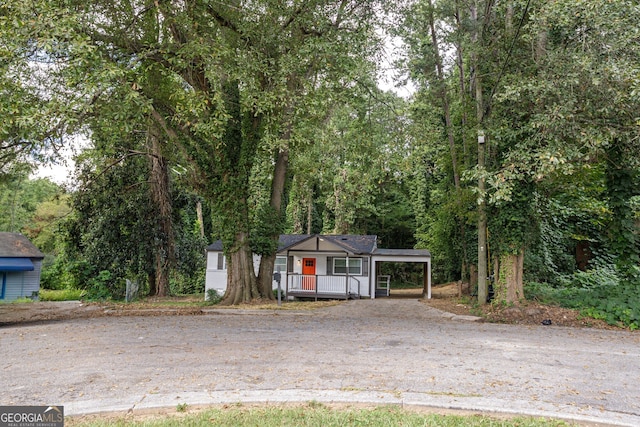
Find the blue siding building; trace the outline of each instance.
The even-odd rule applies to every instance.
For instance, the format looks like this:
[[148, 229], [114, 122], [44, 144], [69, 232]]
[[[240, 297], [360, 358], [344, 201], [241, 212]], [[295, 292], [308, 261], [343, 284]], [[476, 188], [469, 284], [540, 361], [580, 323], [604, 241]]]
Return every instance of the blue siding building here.
[[37, 298], [40, 288], [40, 276], [44, 254], [23, 235], [18, 233], [14, 233], [0, 232], [0, 302], [8, 302], [22, 297]]

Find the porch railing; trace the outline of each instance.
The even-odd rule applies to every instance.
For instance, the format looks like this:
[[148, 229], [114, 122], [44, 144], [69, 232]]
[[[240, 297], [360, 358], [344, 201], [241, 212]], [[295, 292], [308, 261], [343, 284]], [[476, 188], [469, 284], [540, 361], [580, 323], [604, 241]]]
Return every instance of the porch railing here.
[[387, 298], [390, 294], [390, 276], [388, 275], [379, 275], [378, 277], [377, 275], [376, 288], [376, 297], [383, 296], [387, 296]]
[[300, 275], [296, 274], [288, 276], [286, 294], [296, 296], [306, 296], [318, 298], [341, 298], [360, 297], [360, 282], [356, 277], [350, 276], [307, 275]]

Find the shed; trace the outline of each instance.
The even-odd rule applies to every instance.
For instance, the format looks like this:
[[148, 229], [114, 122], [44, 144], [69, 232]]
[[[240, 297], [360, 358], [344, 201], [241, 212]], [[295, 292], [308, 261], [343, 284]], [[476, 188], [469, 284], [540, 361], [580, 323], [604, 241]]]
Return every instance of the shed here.
[[45, 255], [23, 235], [19, 233], [0, 232], [0, 301], [5, 302], [25, 297], [37, 299], [40, 288], [40, 279], [42, 264]]

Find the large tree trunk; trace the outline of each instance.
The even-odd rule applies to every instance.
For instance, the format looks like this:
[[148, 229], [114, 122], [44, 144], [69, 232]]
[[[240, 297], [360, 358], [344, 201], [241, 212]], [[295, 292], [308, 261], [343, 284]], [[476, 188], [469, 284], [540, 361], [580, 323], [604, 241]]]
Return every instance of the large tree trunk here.
[[157, 131], [152, 127], [148, 134], [151, 169], [151, 177], [150, 181], [152, 198], [158, 210], [157, 224], [158, 232], [155, 241], [154, 250], [155, 278], [155, 296], [166, 296], [169, 289], [169, 275], [175, 259], [175, 247], [172, 224], [172, 209], [169, 184], [169, 174], [167, 161], [162, 155], [160, 140]]
[[259, 297], [255, 272], [253, 264], [253, 255], [248, 240], [248, 235], [243, 232], [236, 234], [234, 245], [227, 255], [227, 289], [220, 304], [223, 305], [234, 305], [242, 303], [247, 303]]
[[500, 303], [511, 305], [517, 305], [524, 299], [523, 282], [523, 271], [524, 249], [521, 248], [517, 254], [505, 254], [500, 257], [499, 265], [498, 269], [499, 273], [494, 282], [494, 300]]
[[240, 107], [240, 83], [234, 80], [226, 82], [223, 87], [226, 111], [230, 115], [222, 141], [224, 145], [222, 166], [209, 163], [212, 159], [207, 156], [200, 158], [206, 168], [218, 168], [220, 173], [218, 185], [207, 187], [217, 216], [216, 220], [220, 229], [227, 259], [227, 290], [221, 303], [227, 305], [233, 305], [259, 298], [255, 271], [249, 237], [250, 233], [249, 206], [248, 201], [250, 197], [249, 176], [260, 137], [261, 116], [256, 114], [246, 120], [246, 131], [242, 131], [243, 117]]
[[[278, 216], [275, 223], [280, 224], [281, 220], [284, 215], [282, 202], [284, 193], [289, 162], [289, 153], [287, 148], [279, 150], [274, 170], [274, 175], [272, 180], [272, 184], [270, 205], [273, 210], [274, 214]], [[258, 278], [258, 287], [261, 297], [267, 299], [275, 299], [272, 289], [273, 277], [276, 252], [261, 256]], [[277, 243], [279, 239], [280, 231], [280, 227], [278, 226], [271, 237]], [[287, 140], [290, 135], [289, 129], [285, 135]]]

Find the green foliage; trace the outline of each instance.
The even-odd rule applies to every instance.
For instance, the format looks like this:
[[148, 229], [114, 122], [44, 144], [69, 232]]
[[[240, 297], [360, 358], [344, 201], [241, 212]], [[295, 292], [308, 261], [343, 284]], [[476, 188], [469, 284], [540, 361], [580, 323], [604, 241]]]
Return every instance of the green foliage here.
[[34, 300], [33, 298], [25, 297], [19, 297], [21, 298], [17, 298], [11, 301], [12, 304], [17, 304], [30, 303], [34, 302]]
[[215, 289], [209, 289], [206, 294], [207, 298], [206, 299], [207, 303], [211, 305], [215, 305], [219, 303], [222, 299], [223, 295], [219, 294]]
[[37, 217], [38, 210], [43, 215], [44, 203], [52, 215], [55, 198], [62, 193], [62, 189], [56, 184], [46, 179], [29, 179], [25, 171], [18, 171], [4, 176], [0, 181], [0, 231], [25, 233], [32, 238], [37, 237], [43, 227], [42, 218]]
[[55, 290], [76, 289], [86, 289], [88, 281], [95, 273], [94, 267], [86, 261], [81, 259], [70, 259], [66, 254], [62, 254], [55, 257], [49, 256], [45, 257], [41, 274], [41, 287], [45, 289]]
[[86, 292], [85, 290], [75, 289], [63, 289], [59, 290], [41, 289], [39, 293], [39, 301], [75, 301], [80, 300], [85, 298]]
[[113, 299], [124, 299], [126, 288], [123, 280], [114, 280], [112, 273], [107, 270], [101, 270], [97, 276], [92, 278], [87, 281], [86, 295], [86, 299], [93, 301], [99, 301]]
[[611, 265], [601, 265], [591, 270], [583, 272], [579, 271], [560, 280], [560, 285], [553, 286], [546, 283], [530, 282], [525, 286], [525, 293], [527, 297], [539, 300], [545, 303], [556, 304], [566, 307], [580, 310], [586, 316], [601, 319], [612, 325], [619, 324], [634, 330], [640, 328], [640, 280], [631, 281], [622, 278], [617, 268]]

